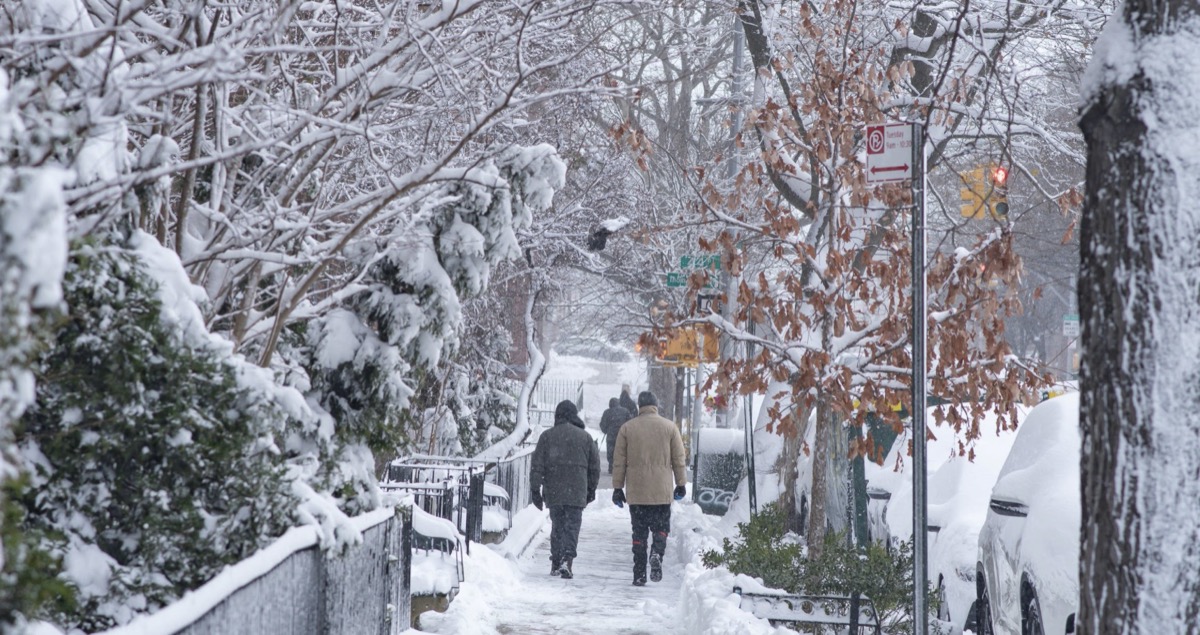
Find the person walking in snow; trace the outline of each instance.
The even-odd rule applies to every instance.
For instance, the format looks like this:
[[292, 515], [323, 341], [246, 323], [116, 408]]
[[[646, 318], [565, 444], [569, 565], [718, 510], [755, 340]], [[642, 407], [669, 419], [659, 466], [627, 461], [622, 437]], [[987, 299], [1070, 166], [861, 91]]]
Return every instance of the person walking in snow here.
[[658, 582], [662, 577], [662, 562], [670, 529], [671, 500], [681, 500], [686, 494], [685, 454], [681, 434], [673, 422], [658, 415], [657, 400], [653, 393], [646, 391], [638, 395], [639, 415], [622, 425], [617, 436], [613, 468], [613, 502], [619, 506], [629, 503], [632, 528], [632, 543], [634, 558], [633, 574], [635, 586], [645, 586], [647, 563], [647, 533], [652, 540], [649, 552], [650, 580]]
[[606, 454], [608, 466], [608, 473], [611, 474], [613, 469], [614, 450], [618, 433], [623, 424], [631, 418], [634, 413], [629, 412], [624, 408], [620, 406], [618, 398], [611, 398], [609, 402], [609, 408], [604, 411], [600, 423], [600, 429], [606, 436]]
[[619, 405], [626, 410], [631, 418], [638, 416], [639, 412], [639, 408], [635, 403], [631, 396], [631, 389], [629, 384], [625, 382], [622, 386], [621, 393], [619, 397]]
[[599, 481], [599, 459], [597, 444], [586, 431], [574, 403], [564, 400], [557, 405], [553, 427], [540, 435], [532, 459], [530, 477], [532, 490], [531, 500], [538, 509], [549, 506], [552, 526], [551, 535], [551, 574], [568, 579], [573, 577], [573, 560], [576, 556], [578, 539], [584, 507], [595, 499], [595, 494]]

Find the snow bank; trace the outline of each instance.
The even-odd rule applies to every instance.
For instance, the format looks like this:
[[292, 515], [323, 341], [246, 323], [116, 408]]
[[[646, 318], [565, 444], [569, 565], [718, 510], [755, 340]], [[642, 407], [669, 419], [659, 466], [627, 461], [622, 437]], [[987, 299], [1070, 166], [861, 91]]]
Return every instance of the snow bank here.
[[537, 536], [547, 525], [548, 513], [533, 506], [529, 505], [513, 515], [512, 524], [504, 541], [496, 547], [498, 552], [508, 559], [515, 560], [532, 544]]
[[452, 604], [452, 610], [445, 613], [428, 611], [419, 616], [423, 631], [461, 635], [492, 635], [496, 632], [491, 607], [520, 591], [522, 586], [518, 564], [485, 547], [472, 550], [470, 554], [464, 556], [465, 580]]
[[733, 591], [734, 587], [741, 587], [745, 592], [764, 593], [773, 592], [756, 580], [744, 575], [734, 575], [723, 567], [709, 570], [695, 563], [687, 565], [680, 594], [679, 609], [681, 632], [697, 635], [736, 635], [781, 634], [793, 632], [781, 627], [773, 627], [767, 620], [759, 618], [740, 608], [740, 597]]

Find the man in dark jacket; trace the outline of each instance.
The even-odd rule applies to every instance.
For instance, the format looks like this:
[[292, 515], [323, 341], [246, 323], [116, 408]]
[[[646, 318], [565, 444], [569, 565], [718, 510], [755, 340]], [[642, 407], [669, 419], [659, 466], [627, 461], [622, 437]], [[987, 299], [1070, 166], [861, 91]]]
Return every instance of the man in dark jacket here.
[[584, 507], [594, 500], [599, 480], [599, 458], [596, 444], [585, 430], [574, 402], [562, 401], [556, 406], [554, 426], [540, 435], [533, 455], [530, 476], [532, 491], [532, 502], [540, 511], [544, 504], [549, 506], [552, 526], [551, 537], [551, 575], [561, 575], [564, 579], [573, 577], [572, 569]]
[[622, 384], [622, 391], [619, 398], [619, 405], [626, 410], [631, 418], [637, 417], [639, 414], [639, 407], [634, 401], [631, 395], [631, 389], [629, 384]]
[[600, 429], [606, 436], [608, 472], [612, 474], [615, 444], [620, 427], [634, 415], [620, 406], [618, 398], [611, 398], [609, 402], [609, 408], [603, 412], [600, 424]]

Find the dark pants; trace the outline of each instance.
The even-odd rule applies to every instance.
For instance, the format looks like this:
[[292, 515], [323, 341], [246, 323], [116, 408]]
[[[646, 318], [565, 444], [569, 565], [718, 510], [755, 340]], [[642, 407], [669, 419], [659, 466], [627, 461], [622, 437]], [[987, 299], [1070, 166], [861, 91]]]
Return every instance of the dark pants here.
[[608, 466], [608, 473], [612, 474], [614, 456], [615, 454], [615, 435], [607, 440], [606, 454]]
[[634, 577], [645, 577], [647, 562], [647, 546], [649, 542], [650, 552], [658, 554], [661, 559], [665, 553], [666, 543], [670, 530], [671, 506], [666, 504], [663, 505], [630, 505], [630, 512], [632, 524], [632, 539], [634, 559]]
[[550, 507], [550, 517], [552, 525], [551, 536], [551, 562], [560, 563], [566, 559], [576, 558], [578, 539], [581, 526], [583, 507], [560, 505]]

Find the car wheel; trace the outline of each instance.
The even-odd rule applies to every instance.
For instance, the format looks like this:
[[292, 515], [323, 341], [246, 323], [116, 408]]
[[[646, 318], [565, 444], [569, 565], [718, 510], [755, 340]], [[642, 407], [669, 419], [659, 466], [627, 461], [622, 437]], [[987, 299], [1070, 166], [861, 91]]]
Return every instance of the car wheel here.
[[1030, 589], [1024, 596], [1022, 611], [1022, 635], [1044, 635], [1043, 621], [1039, 603], [1035, 592]]
[[977, 600], [976, 609], [977, 631], [978, 635], [994, 635], [990, 605], [990, 601], [986, 585], [982, 571], [977, 573]]

